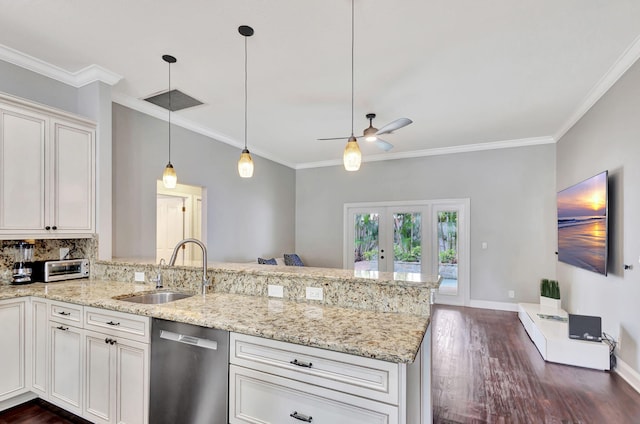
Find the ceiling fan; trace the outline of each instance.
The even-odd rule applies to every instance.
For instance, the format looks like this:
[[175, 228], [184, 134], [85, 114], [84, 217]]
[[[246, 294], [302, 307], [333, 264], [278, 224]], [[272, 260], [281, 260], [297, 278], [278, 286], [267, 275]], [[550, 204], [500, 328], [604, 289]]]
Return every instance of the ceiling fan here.
[[[355, 138], [363, 138], [369, 142], [375, 142], [378, 147], [386, 152], [393, 148], [392, 144], [378, 137], [381, 135], [389, 134], [412, 123], [413, 121], [407, 118], [399, 118], [378, 129], [373, 126], [372, 122], [376, 115], [375, 113], [369, 113], [365, 116], [369, 121], [369, 127], [363, 131], [363, 135]], [[335, 138], [325, 138], [317, 139], [322, 141], [329, 140], [334, 140], [349, 139], [349, 137], [339, 137]]]

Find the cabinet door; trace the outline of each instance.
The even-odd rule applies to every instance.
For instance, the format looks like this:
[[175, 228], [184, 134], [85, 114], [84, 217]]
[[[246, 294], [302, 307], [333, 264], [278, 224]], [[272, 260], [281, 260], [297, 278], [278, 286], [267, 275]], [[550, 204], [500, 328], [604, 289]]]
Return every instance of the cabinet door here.
[[27, 391], [25, 376], [25, 300], [0, 301], [0, 339], [2, 343], [0, 350], [0, 401], [7, 399], [19, 394]]
[[0, 230], [4, 234], [28, 234], [45, 231], [48, 196], [45, 184], [46, 179], [45, 172], [45, 137], [47, 125], [47, 118], [41, 115], [2, 109], [0, 115]]
[[49, 332], [47, 303], [43, 300], [33, 298], [31, 301], [31, 341], [32, 345], [31, 360], [31, 390], [36, 393], [40, 398], [47, 399], [47, 367], [47, 337]]
[[298, 423], [302, 422], [368, 424], [399, 424], [399, 411], [398, 407], [332, 390], [233, 365], [230, 365], [229, 396], [229, 422], [233, 424], [246, 423]]
[[65, 409], [78, 415], [82, 415], [82, 405], [84, 366], [83, 355], [84, 351], [83, 347], [84, 343], [83, 330], [68, 325], [50, 321], [49, 325], [50, 333], [50, 353], [49, 358], [50, 380], [49, 401]]
[[52, 230], [58, 233], [94, 233], [95, 173], [95, 163], [94, 159], [95, 143], [95, 134], [94, 129], [77, 124], [73, 124], [58, 120], [52, 120], [53, 145], [52, 160], [52, 170], [53, 174], [51, 177], [54, 202], [52, 206], [51, 226]]
[[122, 339], [118, 339], [114, 346], [116, 353], [116, 408], [116, 422], [124, 424], [144, 424], [148, 422], [149, 399], [149, 345], [137, 342]]
[[113, 422], [112, 420], [115, 409], [115, 351], [110, 342], [112, 339], [103, 334], [87, 331], [85, 339], [86, 353], [85, 413], [84, 416], [94, 422], [99, 423], [108, 423]]

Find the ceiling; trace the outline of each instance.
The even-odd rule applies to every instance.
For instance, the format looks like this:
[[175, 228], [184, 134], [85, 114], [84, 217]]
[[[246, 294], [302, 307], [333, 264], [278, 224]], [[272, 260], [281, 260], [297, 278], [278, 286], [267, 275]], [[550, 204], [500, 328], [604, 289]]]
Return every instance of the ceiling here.
[[[350, 0], [247, 0], [82, 0], [0, 0], [0, 44], [72, 74], [94, 64], [123, 77], [112, 88], [114, 101], [164, 118], [166, 112], [139, 99], [167, 89], [167, 65], [160, 56], [168, 53], [179, 59], [172, 67], [172, 85], [206, 104], [174, 113], [171, 121], [239, 147], [243, 144], [244, 38], [237, 32], [238, 25], [252, 25], [256, 34], [248, 40], [248, 148], [254, 153], [294, 168], [340, 164], [344, 141], [317, 141], [316, 138], [348, 136], [351, 129], [350, 88]], [[355, 129], [356, 135], [369, 125], [364, 114], [375, 111], [377, 128], [397, 118], [408, 117], [415, 123], [384, 138], [396, 146], [387, 154], [362, 140], [363, 162], [462, 151], [556, 142], [640, 55], [640, 0], [397, 0], [355, 0]]]

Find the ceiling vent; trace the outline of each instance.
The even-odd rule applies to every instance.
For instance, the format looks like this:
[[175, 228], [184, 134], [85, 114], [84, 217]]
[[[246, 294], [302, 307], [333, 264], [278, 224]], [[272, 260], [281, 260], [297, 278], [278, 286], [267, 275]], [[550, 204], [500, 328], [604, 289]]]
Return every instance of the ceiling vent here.
[[[159, 93], [143, 99], [144, 100], [166, 109], [169, 110], [169, 104], [171, 104], [171, 111], [173, 112], [204, 104], [200, 101], [176, 89]], [[171, 102], [170, 100], [171, 95]]]

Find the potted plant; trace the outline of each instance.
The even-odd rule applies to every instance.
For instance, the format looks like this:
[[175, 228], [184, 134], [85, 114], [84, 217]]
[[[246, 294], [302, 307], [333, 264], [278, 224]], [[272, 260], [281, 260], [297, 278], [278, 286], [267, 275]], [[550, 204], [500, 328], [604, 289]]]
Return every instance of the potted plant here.
[[558, 281], [546, 279], [541, 279], [540, 296], [540, 306], [545, 307], [557, 309], [561, 309], [560, 290]]

